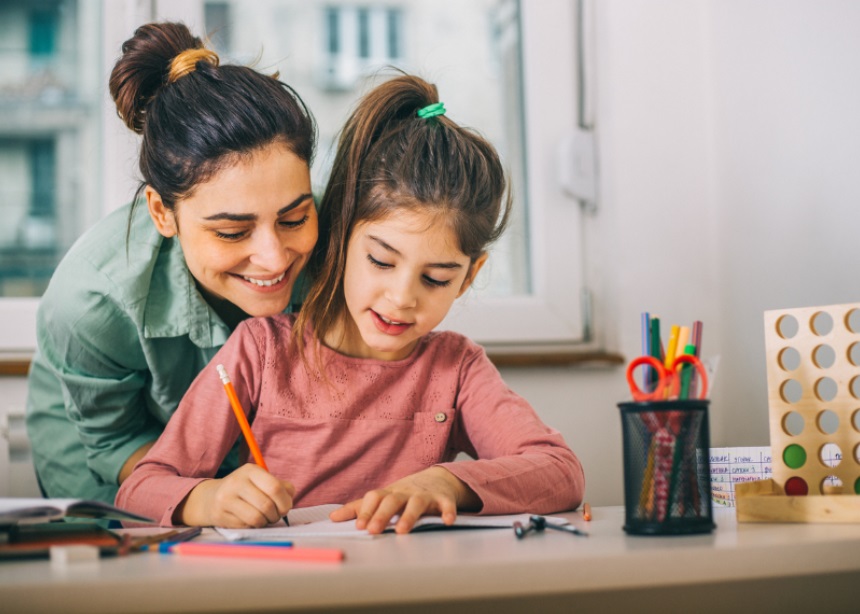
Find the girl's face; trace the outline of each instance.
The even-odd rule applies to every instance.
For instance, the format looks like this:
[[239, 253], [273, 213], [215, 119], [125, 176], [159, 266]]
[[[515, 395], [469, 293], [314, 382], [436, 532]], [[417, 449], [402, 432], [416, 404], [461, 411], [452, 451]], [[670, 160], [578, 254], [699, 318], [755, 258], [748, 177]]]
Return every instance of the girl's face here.
[[400, 360], [410, 354], [421, 337], [431, 331], [443, 320], [456, 298], [466, 291], [485, 260], [486, 255], [470, 265], [470, 259], [459, 250], [454, 233], [434, 214], [403, 210], [376, 221], [356, 225], [348, 242], [344, 281], [344, 292], [348, 315], [345, 330], [334, 330], [326, 337], [326, 343], [342, 353], [353, 356], [386, 360]]
[[245, 315], [260, 316], [280, 313], [288, 306], [295, 280], [306, 263], [317, 238], [317, 218], [312, 197], [308, 165], [281, 143], [270, 145], [220, 171], [208, 181], [197, 186], [191, 196], [177, 203], [174, 211], [167, 210], [157, 193], [148, 186], [146, 193], [150, 213], [160, 233], [167, 237], [177, 236], [190, 271], [207, 300], [231, 327]]

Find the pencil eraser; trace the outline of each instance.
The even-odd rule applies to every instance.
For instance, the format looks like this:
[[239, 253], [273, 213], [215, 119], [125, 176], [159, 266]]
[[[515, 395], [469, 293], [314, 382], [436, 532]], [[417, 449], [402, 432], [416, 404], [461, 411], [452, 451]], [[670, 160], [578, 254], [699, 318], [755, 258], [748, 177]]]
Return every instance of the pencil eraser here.
[[51, 565], [55, 568], [63, 569], [70, 565], [98, 561], [100, 553], [98, 547], [90, 545], [70, 545], [68, 546], [50, 546], [50, 553]]

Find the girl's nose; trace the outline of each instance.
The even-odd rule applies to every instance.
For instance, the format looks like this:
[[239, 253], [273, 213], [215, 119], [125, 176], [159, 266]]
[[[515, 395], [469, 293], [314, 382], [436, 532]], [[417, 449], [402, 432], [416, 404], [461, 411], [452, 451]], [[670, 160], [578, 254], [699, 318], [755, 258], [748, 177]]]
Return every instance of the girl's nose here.
[[386, 292], [386, 297], [393, 306], [398, 309], [407, 309], [414, 308], [417, 303], [417, 293], [413, 282], [409, 279], [393, 279]]

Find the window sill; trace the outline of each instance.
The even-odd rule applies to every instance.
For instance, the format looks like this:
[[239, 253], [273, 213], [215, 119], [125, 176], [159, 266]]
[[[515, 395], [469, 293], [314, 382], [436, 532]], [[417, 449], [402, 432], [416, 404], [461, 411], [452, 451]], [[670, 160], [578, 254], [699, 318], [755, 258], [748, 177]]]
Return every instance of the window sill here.
[[14, 359], [0, 358], [0, 376], [26, 376], [29, 370], [30, 360], [28, 359]]
[[[497, 350], [489, 349], [487, 354], [496, 367], [541, 367], [556, 366], [595, 367], [611, 367], [620, 365], [624, 363], [624, 357], [619, 354], [601, 350], [585, 351], [531, 351]], [[14, 377], [27, 376], [30, 364], [30, 357], [25, 355], [13, 355], [5, 357], [0, 357], [0, 376]]]
[[619, 354], [602, 350], [582, 351], [542, 351], [528, 352], [502, 351], [487, 349], [487, 355], [496, 367], [539, 367], [562, 366], [585, 367], [611, 367], [622, 365], [625, 361], [624, 357]]

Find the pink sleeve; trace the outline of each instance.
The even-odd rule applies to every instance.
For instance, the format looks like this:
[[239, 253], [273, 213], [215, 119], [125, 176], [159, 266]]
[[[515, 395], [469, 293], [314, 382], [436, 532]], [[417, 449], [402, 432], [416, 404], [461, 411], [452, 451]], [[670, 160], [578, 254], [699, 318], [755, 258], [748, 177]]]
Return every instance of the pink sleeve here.
[[116, 499], [117, 506], [158, 520], [162, 526], [173, 526], [173, 513], [193, 488], [203, 480], [213, 478], [241, 432], [215, 365], [223, 364], [234, 385], [239, 399], [247, 415], [257, 405], [260, 373], [260, 353], [250, 327], [243, 322], [236, 330], [221, 349], [195, 379], [155, 444], [120, 487]]
[[560, 433], [546, 426], [527, 402], [508, 388], [497, 370], [480, 347], [476, 346], [467, 353], [460, 375], [460, 390], [457, 403], [459, 426], [456, 436], [458, 448], [473, 451], [477, 459], [441, 464], [474, 490], [483, 502], [481, 514], [500, 514], [529, 512], [543, 514], [575, 509], [581, 503], [584, 491], [584, 474], [579, 460], [564, 441]]

